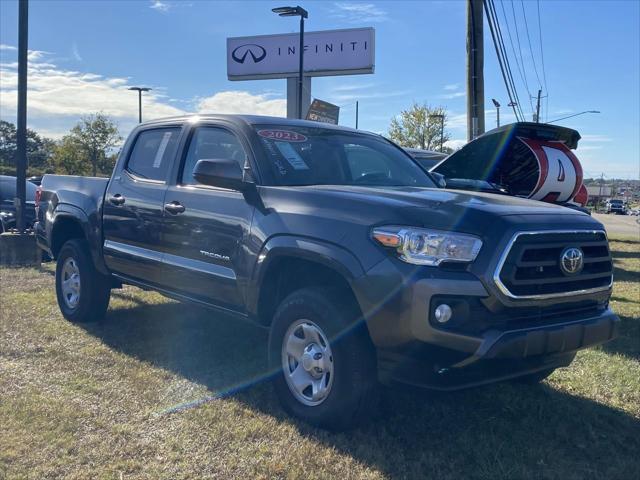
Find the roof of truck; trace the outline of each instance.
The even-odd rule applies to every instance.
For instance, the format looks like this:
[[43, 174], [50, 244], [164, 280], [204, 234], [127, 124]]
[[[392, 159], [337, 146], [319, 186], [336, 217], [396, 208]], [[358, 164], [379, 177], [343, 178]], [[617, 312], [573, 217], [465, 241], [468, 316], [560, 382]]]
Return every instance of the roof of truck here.
[[371, 132], [355, 129], [348, 127], [306, 120], [290, 119], [281, 117], [238, 114], [216, 114], [201, 113], [197, 114], [185, 115], [161, 118], [143, 122], [141, 126], [161, 123], [180, 122], [194, 122], [210, 120], [221, 120], [241, 125], [253, 125], [257, 124], [266, 125], [270, 125], [308, 127], [319, 127], [343, 131], [347, 131], [370, 134]]

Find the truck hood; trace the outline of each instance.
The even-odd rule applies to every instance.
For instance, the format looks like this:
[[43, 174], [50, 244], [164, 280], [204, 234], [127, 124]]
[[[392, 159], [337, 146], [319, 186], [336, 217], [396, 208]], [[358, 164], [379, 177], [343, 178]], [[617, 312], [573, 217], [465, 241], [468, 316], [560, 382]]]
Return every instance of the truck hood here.
[[302, 232], [319, 238], [336, 237], [340, 240], [346, 237], [340, 233], [356, 228], [363, 228], [367, 230], [376, 225], [410, 225], [470, 233], [483, 236], [492, 229], [504, 231], [514, 229], [562, 229], [570, 226], [578, 228], [602, 228], [600, 224], [588, 215], [571, 209], [552, 204], [496, 194], [432, 188], [396, 187], [323, 186], [306, 186], [302, 187], [260, 187], [260, 195], [264, 203], [265, 212], [272, 213], [281, 220], [283, 231]]
[[411, 187], [369, 187], [347, 186], [314, 186], [301, 188], [323, 196], [331, 197], [337, 200], [350, 201], [363, 201], [368, 203], [400, 208], [421, 208], [431, 210], [446, 210], [451, 213], [472, 210], [498, 215], [549, 214], [572, 214], [585, 215], [557, 205], [509, 196], [478, 192], [470, 192], [461, 190]]

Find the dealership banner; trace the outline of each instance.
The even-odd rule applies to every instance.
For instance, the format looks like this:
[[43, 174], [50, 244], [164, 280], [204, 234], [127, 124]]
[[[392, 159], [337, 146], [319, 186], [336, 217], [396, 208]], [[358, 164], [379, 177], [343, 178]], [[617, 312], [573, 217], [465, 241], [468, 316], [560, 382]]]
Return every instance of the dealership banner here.
[[324, 123], [334, 124], [337, 125], [339, 120], [339, 115], [340, 107], [330, 103], [318, 99], [314, 99], [309, 108], [306, 118], [308, 120]]
[[[375, 64], [375, 32], [373, 28], [360, 28], [325, 31], [306, 32], [304, 36], [304, 66], [305, 76], [329, 76], [373, 73]], [[299, 74], [299, 33], [227, 38], [227, 74], [229, 80], [245, 80], [294, 77]]]

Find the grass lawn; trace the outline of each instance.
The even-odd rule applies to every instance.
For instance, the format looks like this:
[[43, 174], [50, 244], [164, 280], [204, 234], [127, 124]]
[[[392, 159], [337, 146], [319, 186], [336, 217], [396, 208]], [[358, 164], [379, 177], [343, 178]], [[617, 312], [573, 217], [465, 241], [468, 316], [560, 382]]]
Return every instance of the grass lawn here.
[[[253, 478], [371, 478], [495, 479], [499, 478], [624, 479], [638, 478], [640, 467], [640, 241], [620, 238], [612, 241], [616, 270], [612, 306], [622, 319], [620, 337], [609, 345], [581, 352], [570, 368], [558, 371], [540, 386], [502, 384], [442, 395], [420, 390], [384, 390], [382, 406], [368, 425], [347, 434], [330, 434], [291, 420], [284, 414], [264, 380], [267, 331], [196, 307], [180, 304], [132, 287], [114, 291], [105, 324], [77, 326], [64, 321], [56, 305], [51, 264], [39, 269], [0, 269], [0, 478]], [[199, 405], [191, 403], [214, 395], [219, 398]]]

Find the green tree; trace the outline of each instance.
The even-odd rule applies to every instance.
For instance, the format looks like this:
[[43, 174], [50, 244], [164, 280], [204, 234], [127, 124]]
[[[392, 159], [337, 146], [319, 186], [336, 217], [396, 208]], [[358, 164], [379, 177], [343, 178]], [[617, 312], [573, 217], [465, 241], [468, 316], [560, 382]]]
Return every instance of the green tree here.
[[114, 150], [122, 139], [114, 122], [107, 116], [101, 113], [96, 113], [84, 117], [71, 130], [70, 134], [66, 135], [58, 144], [54, 157], [54, 165], [62, 171], [69, 174], [84, 175], [90, 174], [94, 176], [101, 174], [110, 175], [115, 157]]
[[52, 162], [55, 172], [59, 174], [76, 175], [86, 176], [91, 175], [91, 164], [82, 146], [73, 135], [66, 135], [57, 144], [52, 158]]
[[[445, 129], [447, 124], [447, 115], [444, 107], [431, 107], [425, 103], [421, 105], [414, 102], [414, 104], [407, 110], [403, 110], [398, 117], [392, 118], [388, 134], [390, 139], [404, 147], [431, 150], [439, 149], [441, 145], [441, 133], [442, 125], [440, 117], [441, 114]], [[446, 142], [450, 139], [450, 135], [445, 130], [442, 139], [442, 143]], [[450, 150], [444, 147], [445, 151]]]
[[[29, 174], [43, 173], [51, 170], [51, 160], [55, 147], [55, 142], [51, 139], [41, 136], [31, 129], [27, 129], [27, 157]], [[17, 135], [16, 126], [12, 123], [0, 120], [0, 165], [8, 172], [14, 170], [16, 165], [17, 151]]]

